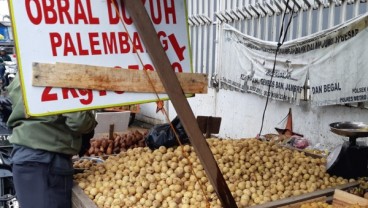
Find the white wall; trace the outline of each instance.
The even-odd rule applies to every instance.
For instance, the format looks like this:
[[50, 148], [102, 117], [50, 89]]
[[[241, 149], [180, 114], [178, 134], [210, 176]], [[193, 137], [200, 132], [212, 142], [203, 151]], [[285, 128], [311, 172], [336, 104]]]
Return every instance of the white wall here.
[[[310, 104], [303, 102], [298, 106], [282, 102], [270, 100], [266, 113], [262, 134], [275, 133], [274, 127], [284, 128], [286, 121], [281, 122], [287, 114], [290, 108], [292, 108], [293, 120], [293, 131], [302, 134], [313, 142], [313, 144], [320, 143], [332, 147], [342, 142], [344, 137], [342, 137], [330, 132], [329, 124], [334, 122], [343, 121], [357, 121], [368, 122], [368, 110], [343, 106], [315, 107], [310, 106]], [[187, 98], [195, 115], [214, 116], [222, 117], [222, 121], [219, 136], [225, 138], [249, 138], [254, 137], [260, 132], [262, 115], [265, 104], [266, 98], [251, 94], [243, 94], [235, 91], [221, 90], [217, 92], [210, 87], [208, 94], [202, 95], [197, 95], [193, 98]], [[153, 120], [157, 123], [165, 123], [166, 121], [162, 113], [155, 114], [156, 104], [143, 104], [141, 107], [141, 114], [137, 116], [137, 119], [149, 122]], [[168, 109], [169, 113], [171, 119], [177, 115], [174, 108], [171, 104]]]

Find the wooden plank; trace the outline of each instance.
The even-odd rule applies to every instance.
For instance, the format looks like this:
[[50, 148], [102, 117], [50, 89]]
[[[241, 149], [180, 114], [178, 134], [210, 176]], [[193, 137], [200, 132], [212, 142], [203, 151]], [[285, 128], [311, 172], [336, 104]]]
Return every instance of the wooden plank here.
[[300, 208], [301, 206], [302, 205], [306, 203], [321, 202], [326, 202], [327, 198], [326, 196], [321, 196], [323, 197], [319, 197], [304, 201], [295, 203], [288, 205], [282, 206], [279, 208]]
[[95, 204], [83, 191], [77, 184], [74, 184], [73, 188], [72, 189], [72, 208], [98, 208]]
[[209, 147], [199, 127], [189, 103], [180, 87], [180, 84], [172, 68], [169, 60], [163, 48], [148, 14], [142, 2], [142, 1], [123, 0], [124, 5], [132, 19], [141, 38], [145, 46], [149, 52], [150, 57], [154, 66], [157, 70], [158, 74], [181, 121], [199, 159], [207, 175], [210, 182], [214, 188], [217, 195], [224, 208], [236, 208], [237, 206], [233, 197]]
[[[65, 63], [48, 64], [44, 63], [33, 63], [33, 71], [32, 86], [48, 87], [75, 88], [100, 90], [123, 91], [131, 92], [152, 93], [154, 92], [146, 74], [143, 70], [130, 70], [107, 67], [85, 65]], [[175, 73], [179, 80], [181, 87], [186, 94], [192, 94], [207, 93], [208, 80], [206, 74], [188, 73]], [[153, 83], [155, 88], [158, 93], [165, 93], [165, 90], [157, 72], [148, 71], [149, 76]]]
[[336, 189], [340, 189], [344, 190], [359, 185], [359, 182], [353, 182], [326, 189], [320, 190], [313, 192], [296, 196], [294, 196], [287, 198], [275, 201], [274, 201], [260, 205], [252, 206], [252, 208], [263, 208], [280, 207], [292, 204], [309, 200], [324, 196], [328, 197], [333, 195]]
[[345, 207], [348, 205], [354, 205], [367, 206], [368, 204], [368, 200], [364, 198], [349, 193], [341, 190], [335, 190], [334, 196], [333, 197], [333, 201], [332, 205], [335, 207], [339, 208], [340, 207]]

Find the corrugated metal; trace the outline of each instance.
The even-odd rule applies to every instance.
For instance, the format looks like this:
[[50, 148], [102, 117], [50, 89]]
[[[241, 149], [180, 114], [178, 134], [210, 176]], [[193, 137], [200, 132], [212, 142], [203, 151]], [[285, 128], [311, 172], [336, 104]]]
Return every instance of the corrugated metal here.
[[286, 23], [289, 18], [292, 10], [294, 10], [293, 21], [285, 41], [291, 40], [315, 33], [334, 26], [368, 11], [368, 5], [367, 0], [266, 0], [262, 1], [256, 0], [211, 0], [207, 1], [201, 0], [187, 0], [189, 12], [190, 33], [193, 59], [193, 67], [196, 73], [207, 73], [210, 77], [219, 71], [218, 51], [220, 51], [219, 37], [221, 37], [221, 26], [225, 23], [229, 24], [246, 34], [265, 40], [272, 41], [278, 41], [282, 20], [282, 15], [285, 9], [287, 14], [285, 20]]
[[216, 63], [217, 45], [216, 43], [219, 30], [217, 28], [215, 13], [217, 11], [220, 9], [220, 1], [218, 0], [212, 1], [188, 0], [188, 11], [190, 30], [190, 38], [192, 50], [193, 64], [194, 71], [198, 73], [206, 73], [212, 75], [215, 70]]

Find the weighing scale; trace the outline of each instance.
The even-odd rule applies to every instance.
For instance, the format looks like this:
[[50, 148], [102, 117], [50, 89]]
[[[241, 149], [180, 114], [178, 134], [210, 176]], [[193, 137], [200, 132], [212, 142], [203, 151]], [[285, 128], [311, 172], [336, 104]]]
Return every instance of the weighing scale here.
[[330, 124], [330, 130], [334, 133], [338, 135], [348, 137], [350, 141], [346, 141], [342, 144], [335, 148], [335, 150], [331, 152], [327, 159], [327, 172], [332, 175], [340, 176], [344, 178], [351, 178], [364, 177], [368, 176], [367, 165], [368, 167], [368, 145], [364, 142], [357, 142], [357, 139], [361, 137], [368, 137], [368, 124], [361, 122], [337, 122]]

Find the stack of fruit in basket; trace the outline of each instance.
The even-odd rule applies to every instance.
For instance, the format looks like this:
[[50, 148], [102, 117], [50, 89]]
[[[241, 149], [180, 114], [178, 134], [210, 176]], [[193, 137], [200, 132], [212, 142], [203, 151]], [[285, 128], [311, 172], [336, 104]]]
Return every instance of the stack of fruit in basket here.
[[74, 169], [89, 169], [97, 163], [97, 160], [93, 160], [85, 158], [81, 158], [81, 159], [74, 161], [73, 164]]
[[263, 142], [264, 141], [280, 144], [280, 145], [284, 145], [288, 142], [290, 137], [286, 136], [287, 135], [271, 134], [267, 134], [260, 136], [259, 140], [260, 138]]
[[359, 186], [351, 188], [347, 191], [350, 193], [368, 199], [368, 177], [360, 177], [362, 178], [358, 178]]
[[114, 139], [110, 139], [106, 137], [98, 138], [93, 138], [91, 141], [91, 146], [87, 153], [86, 152], [86, 156], [99, 156], [106, 155], [117, 154], [121, 152], [124, 152], [129, 149], [139, 147], [144, 147], [146, 146], [145, 141], [145, 136], [148, 132], [146, 131], [142, 133], [140, 131], [136, 130], [134, 131], [129, 131], [128, 133], [120, 134], [114, 133], [113, 138]]
[[322, 150], [309, 148], [305, 148], [307, 149], [304, 149], [304, 151], [311, 154], [318, 155], [322, 157], [327, 157], [329, 153], [330, 152], [326, 149]]
[[[111, 207], [115, 208], [124, 207], [207, 207], [209, 204], [211, 208], [221, 207], [220, 202], [212, 186], [209, 182], [202, 166], [192, 146], [186, 145], [178, 148], [168, 148], [162, 147], [153, 151], [147, 147], [131, 149], [114, 156], [110, 156], [104, 163], [98, 164], [89, 171], [75, 175], [75, 179], [87, 195], [100, 207]], [[246, 207], [302, 194], [347, 183], [347, 179], [326, 174], [326, 158], [314, 158], [306, 156], [303, 152], [291, 150], [269, 142], [263, 142], [256, 139], [243, 139], [239, 140], [223, 139], [207, 139], [209, 145], [233, 196], [239, 207]]]

